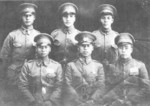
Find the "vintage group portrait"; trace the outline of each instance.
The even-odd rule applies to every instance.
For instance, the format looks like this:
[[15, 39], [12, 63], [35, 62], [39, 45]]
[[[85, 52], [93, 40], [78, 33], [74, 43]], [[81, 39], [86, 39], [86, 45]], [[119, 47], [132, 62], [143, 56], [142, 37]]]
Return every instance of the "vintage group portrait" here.
[[0, 0], [0, 106], [150, 106], [150, 28], [150, 0], [19, 0]]

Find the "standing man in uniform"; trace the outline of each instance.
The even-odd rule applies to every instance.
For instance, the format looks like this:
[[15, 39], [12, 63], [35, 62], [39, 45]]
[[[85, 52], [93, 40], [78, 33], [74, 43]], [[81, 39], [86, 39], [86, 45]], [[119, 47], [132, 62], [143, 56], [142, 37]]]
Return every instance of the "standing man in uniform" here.
[[[150, 93], [148, 93], [150, 88], [150, 83], [148, 73], [144, 63], [133, 58], [132, 57], [131, 55], [133, 51], [133, 46], [135, 41], [133, 36], [129, 33], [120, 33], [120, 35], [115, 38], [115, 43], [118, 47], [118, 54], [119, 58], [113, 65], [109, 65], [111, 70], [109, 74], [109, 87], [111, 91], [114, 91], [117, 96], [118, 97], [114, 103], [112, 103], [112, 106], [149, 106], [145, 104], [148, 102], [146, 100], [150, 97]], [[109, 97], [114, 99], [115, 96], [110, 95], [112, 96]], [[148, 96], [143, 96], [146, 94]], [[141, 103], [145, 103], [144, 105]], [[108, 93], [110, 93], [109, 91]], [[139, 104], [141, 105], [138, 105]]]
[[26, 98], [29, 104], [28, 106], [61, 106], [60, 103], [61, 88], [62, 80], [62, 69], [61, 64], [60, 64], [49, 58], [49, 54], [51, 51], [52, 39], [49, 34], [43, 33], [42, 33], [37, 36], [36, 36], [34, 40], [36, 43], [36, 47], [37, 59], [31, 60], [25, 63], [23, 67], [22, 68], [21, 73], [19, 78], [20, 84], [19, 82], [19, 87], [22, 93]]
[[118, 56], [116, 51], [117, 47], [114, 41], [115, 38], [118, 34], [118, 32], [117, 32], [112, 29], [112, 25], [114, 22], [115, 18], [117, 14], [117, 10], [113, 5], [107, 4], [103, 4], [97, 7], [99, 8], [97, 10], [98, 14], [98, 20], [100, 24], [100, 26], [98, 30], [93, 31], [94, 36], [95, 35], [97, 40], [95, 42], [95, 48], [92, 55], [93, 59], [97, 60], [102, 63], [104, 67], [105, 77], [106, 88], [107, 90], [108, 68], [107, 66], [112, 63], [113, 63], [117, 60]]
[[97, 12], [98, 10], [98, 20], [100, 24], [100, 26], [98, 30], [93, 31], [93, 34], [96, 36], [97, 40], [95, 41], [95, 45], [96, 47], [94, 51], [93, 52], [93, 58], [101, 62], [104, 66], [110, 64], [108, 63], [112, 63], [117, 59], [116, 48], [117, 47], [114, 42], [115, 37], [118, 35], [118, 32], [117, 32], [113, 30], [112, 29], [112, 25], [114, 22], [115, 18], [117, 14], [117, 10], [113, 5], [107, 4], [103, 4], [99, 6]]
[[[6, 83], [5, 89], [7, 94], [6, 93], [7, 98], [6, 96], [4, 100], [6, 102], [14, 102], [18, 99], [16, 93], [18, 92], [17, 88], [18, 76], [20, 72], [20, 70], [26, 59], [28, 59], [32, 54], [31, 53], [34, 41], [35, 40], [33, 40], [36, 35], [39, 34], [39, 31], [35, 30], [33, 26], [33, 24], [36, 18], [36, 13], [37, 7], [35, 4], [29, 3], [24, 3], [19, 5], [18, 10], [20, 18], [21, 22], [22, 20], [22, 24], [21, 28], [15, 30], [9, 33], [5, 40], [4, 41], [0, 54], [1, 59], [2, 57], [3, 63], [3, 67], [4, 67], [2, 71], [4, 71], [5, 75]], [[11, 105], [13, 106], [12, 103]], [[17, 106], [16, 104], [15, 106]]]
[[65, 75], [65, 77], [68, 89], [67, 91], [68, 91], [66, 95], [68, 95], [68, 98], [66, 98], [66, 103], [71, 104], [69, 105], [65, 105], [68, 106], [98, 106], [100, 105], [96, 103], [101, 101], [100, 100], [100, 99], [103, 93], [105, 85], [104, 82], [105, 79], [104, 74], [103, 65], [101, 64], [97, 61], [92, 59], [91, 56], [93, 49], [94, 51], [94, 46], [93, 44], [96, 39], [94, 35], [92, 33], [85, 31], [80, 33], [74, 38], [78, 41], [77, 50], [78, 48], [79, 57], [75, 60], [69, 63], [68, 63]]
[[78, 11], [78, 7], [75, 4], [67, 2], [67, 3], [62, 4], [59, 8], [58, 11], [59, 17], [61, 24], [60, 28], [53, 31], [51, 34], [54, 40], [54, 49], [55, 49], [53, 53], [53, 56], [54, 60], [58, 61], [59, 62], [67, 64], [65, 63], [69, 61], [70, 61], [77, 57], [77, 51], [75, 47], [75, 46], [77, 42], [75, 39], [75, 37], [80, 31], [75, 28], [74, 24], [75, 24]]
[[[78, 8], [75, 4], [68, 2], [67, 3], [63, 3], [63, 4], [59, 6], [58, 11], [59, 18], [61, 26], [58, 26], [61, 28], [54, 30], [51, 34], [51, 35], [54, 40], [54, 48], [52, 52], [52, 58], [57, 61], [61, 63], [63, 67], [63, 70], [65, 73], [66, 69], [66, 64], [70, 61], [76, 58], [78, 54], [77, 53], [76, 47], [77, 41], [76, 42], [75, 37], [80, 31], [75, 28], [75, 24], [77, 17], [78, 12]], [[64, 99], [66, 95], [65, 92], [65, 85], [63, 84], [64, 85], [63, 90], [62, 98], [63, 100]]]

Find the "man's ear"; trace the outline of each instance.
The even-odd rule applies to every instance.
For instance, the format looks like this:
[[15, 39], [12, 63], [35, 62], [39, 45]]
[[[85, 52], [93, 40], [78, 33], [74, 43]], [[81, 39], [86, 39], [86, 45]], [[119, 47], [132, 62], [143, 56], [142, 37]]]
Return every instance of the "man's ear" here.
[[131, 45], [132, 51], [133, 54], [134, 47], [135, 46]]
[[112, 15], [112, 23], [114, 23], [114, 17]]

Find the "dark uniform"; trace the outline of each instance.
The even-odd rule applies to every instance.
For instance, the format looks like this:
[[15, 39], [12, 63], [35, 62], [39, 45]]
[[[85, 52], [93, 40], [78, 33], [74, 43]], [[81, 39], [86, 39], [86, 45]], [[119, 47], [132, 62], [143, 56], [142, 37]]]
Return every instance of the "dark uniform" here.
[[[21, 74], [19, 78], [20, 82], [19, 84], [19, 88], [24, 96], [25, 96], [27, 101], [29, 102], [29, 106], [60, 106], [60, 101], [62, 78], [62, 69], [61, 65], [57, 62], [49, 58], [45, 60], [38, 58], [34, 60], [31, 60], [25, 63], [21, 71]], [[35, 38], [36, 45], [38, 46], [49, 45], [48, 42], [41, 41], [41, 43], [39, 40], [46, 36], [50, 37], [50, 35], [42, 33]]]
[[[3, 74], [7, 73], [7, 75], [3, 77], [5, 77], [7, 81], [6, 84], [9, 86], [6, 86], [6, 89], [8, 89], [7, 93], [12, 91], [12, 93], [16, 93], [15, 92], [14, 90], [13, 92], [13, 86], [15, 91], [16, 89], [17, 82], [18, 76], [18, 75], [20, 72], [20, 70], [26, 59], [30, 58], [32, 54], [32, 49], [34, 42], [33, 40], [36, 35], [39, 34], [39, 31], [35, 30], [31, 25], [29, 29], [27, 29], [22, 26], [22, 27], [13, 31], [9, 33], [4, 42], [1, 51], [0, 56], [3, 60], [3, 70], [1, 71], [6, 71]], [[35, 4], [28, 3], [24, 3], [20, 5], [19, 6], [19, 13], [17, 13], [21, 15], [26, 14], [35, 14], [37, 7]], [[11, 101], [11, 100], [16, 98], [13, 96], [17, 94], [12, 94], [12, 98], [10, 92], [8, 99], [6, 99], [7, 102]], [[6, 94], [5, 95], [6, 97]]]
[[[109, 76], [106, 80], [109, 84], [109, 89], [103, 97], [105, 98], [106, 97], [108, 99], [104, 99], [109, 103], [111, 101], [112, 102], [112, 106], [139, 106], [143, 105], [144, 101], [146, 103], [148, 98], [149, 93], [146, 94], [147, 90], [149, 92], [150, 85], [148, 73], [144, 63], [135, 59], [134, 60], [131, 56], [130, 58], [124, 59], [123, 58], [119, 58], [115, 64], [111, 65], [110, 64], [110, 69]], [[132, 35], [128, 33], [121, 33], [119, 37], [118, 35], [115, 39], [115, 43], [118, 45], [123, 45], [124, 43], [128, 43], [132, 45], [133, 45], [134, 41], [134, 39]], [[144, 106], [149, 106], [147, 105], [149, 104], [144, 104]], [[146, 100], [145, 98], [146, 96]], [[108, 101], [109, 99], [110, 101]]]
[[[97, 30], [93, 31], [93, 34], [96, 36], [97, 40], [95, 42], [95, 46], [96, 46], [94, 51], [92, 55], [93, 57], [93, 59], [95, 59], [101, 62], [105, 65], [105, 64], [112, 63], [116, 60], [117, 60], [117, 53], [116, 51], [117, 47], [114, 42], [115, 37], [118, 35], [118, 32], [114, 31], [115, 30], [109, 29], [110, 30], [102, 28], [104, 26], [102, 26]], [[113, 6], [109, 4], [103, 4], [99, 6], [98, 9], [98, 14], [100, 18], [102, 15], [106, 15], [108, 14], [112, 15], [113, 19], [116, 16], [117, 12], [116, 8]]]
[[[79, 58], [69, 63], [68, 62], [67, 69], [65, 75], [66, 82], [68, 87], [68, 96], [69, 94], [68, 101], [69, 101], [71, 105], [69, 106], [76, 106], [80, 105], [80, 106], [84, 105], [89, 106], [96, 105], [95, 102], [99, 101], [100, 103], [100, 97], [102, 96], [104, 89], [105, 86], [104, 81], [104, 74], [103, 65], [101, 64], [97, 61], [90, 58], [86, 63], [83, 58], [80, 55]], [[88, 44], [92, 43], [93, 41], [94, 36], [90, 33], [84, 32], [80, 32], [76, 37], [76, 39], [80, 42], [77, 44], [81, 44], [81, 45], [85, 43]], [[98, 103], [97, 105], [99, 106]]]
[[[55, 47], [53, 52], [53, 56], [54, 60], [58, 61], [64, 63], [62, 62], [70, 61], [76, 58], [77, 56], [77, 51], [75, 45], [77, 44], [77, 40], [76, 42], [75, 37], [80, 31], [75, 28], [74, 25], [70, 27], [65, 27], [63, 24], [60, 29], [57, 29], [52, 32], [51, 35], [53, 37], [54, 41], [54, 45]], [[61, 15], [58, 17], [62, 18], [63, 15], [67, 14], [69, 14], [64, 11], [63, 11], [65, 7], [70, 6], [72, 6], [75, 10], [76, 13], [68, 13], [70, 14], [74, 14], [76, 15], [78, 10], [77, 6], [75, 4], [71, 3], [65, 3], [61, 5], [58, 10], [58, 14]]]

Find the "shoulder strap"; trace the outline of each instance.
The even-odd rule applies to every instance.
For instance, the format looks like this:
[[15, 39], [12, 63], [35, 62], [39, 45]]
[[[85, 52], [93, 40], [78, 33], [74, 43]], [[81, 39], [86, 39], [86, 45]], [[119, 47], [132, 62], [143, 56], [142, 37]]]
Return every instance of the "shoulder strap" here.
[[79, 65], [78, 63], [74, 63], [73, 61], [72, 67], [80, 72], [82, 77], [82, 85], [81, 83], [78, 87], [74, 88], [77, 89], [85, 84], [88, 84], [85, 78], [85, 76], [84, 76], [82, 71], [80, 71], [79, 67], [78, 69]]

